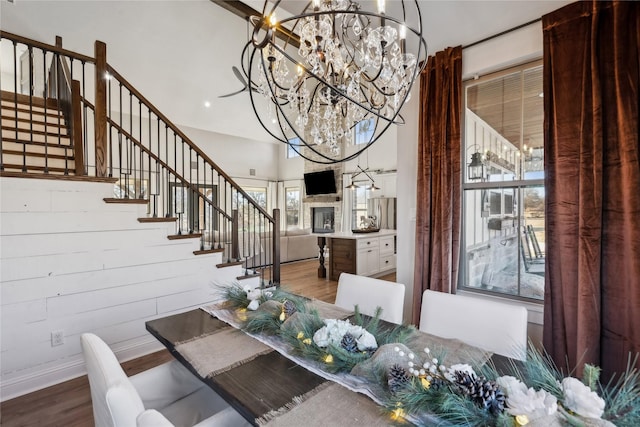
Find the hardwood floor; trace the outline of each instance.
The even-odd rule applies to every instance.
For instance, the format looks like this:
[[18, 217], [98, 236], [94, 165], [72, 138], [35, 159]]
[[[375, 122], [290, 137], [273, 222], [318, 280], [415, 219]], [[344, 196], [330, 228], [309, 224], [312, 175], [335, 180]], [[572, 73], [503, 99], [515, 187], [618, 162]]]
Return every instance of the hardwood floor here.
[[[9, 427], [33, 427], [50, 426], [81, 427], [94, 425], [93, 418], [89, 385], [86, 375], [78, 378], [0, 403], [0, 426]], [[330, 303], [334, 303], [338, 282], [317, 278], [318, 260], [311, 260], [285, 264], [281, 266], [281, 275], [282, 289], [301, 295], [322, 300]], [[123, 367], [127, 374], [131, 375], [169, 361], [173, 358], [168, 351], [164, 350], [123, 363]], [[380, 278], [395, 282], [397, 276], [393, 273]]]

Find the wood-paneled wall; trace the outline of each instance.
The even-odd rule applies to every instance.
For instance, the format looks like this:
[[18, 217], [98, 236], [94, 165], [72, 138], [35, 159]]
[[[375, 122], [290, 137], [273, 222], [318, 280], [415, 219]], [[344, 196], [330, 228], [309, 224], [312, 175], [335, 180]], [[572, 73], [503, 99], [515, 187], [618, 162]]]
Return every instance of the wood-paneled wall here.
[[[194, 255], [193, 251], [199, 249], [199, 239], [168, 240], [167, 236], [176, 232], [173, 223], [138, 223], [137, 218], [146, 216], [146, 205], [104, 203], [103, 198], [113, 196], [113, 184], [103, 183], [24, 179], [1, 177], [0, 182], [0, 278], [1, 370], [0, 399], [4, 400], [82, 374], [84, 370], [79, 339], [80, 334], [87, 331], [96, 332], [111, 345], [121, 359], [130, 359], [160, 348], [160, 344], [143, 329], [145, 320], [197, 306], [213, 299], [214, 283], [228, 283], [240, 274], [241, 266], [217, 269], [215, 265], [222, 261], [220, 254]], [[64, 344], [52, 347], [50, 334], [55, 331], [63, 331]]]

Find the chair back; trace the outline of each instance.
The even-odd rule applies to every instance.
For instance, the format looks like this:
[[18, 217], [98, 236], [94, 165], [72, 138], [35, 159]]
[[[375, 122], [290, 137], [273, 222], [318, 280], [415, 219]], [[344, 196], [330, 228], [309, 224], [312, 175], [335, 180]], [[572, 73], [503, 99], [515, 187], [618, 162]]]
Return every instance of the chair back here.
[[485, 299], [426, 290], [423, 294], [419, 329], [424, 332], [445, 338], [453, 338], [458, 339], [466, 343], [500, 355], [520, 360], [526, 360], [527, 332], [527, 311], [524, 307]]
[[128, 378], [111, 349], [104, 341], [94, 334], [86, 333], [81, 335], [81, 343], [90, 385], [95, 427], [116, 427], [135, 426], [137, 416], [144, 411], [144, 405], [135, 388]]
[[403, 320], [403, 310], [404, 304], [405, 286], [401, 284], [382, 280], [364, 276], [360, 276], [342, 272], [339, 278], [335, 304], [340, 307], [347, 309], [353, 309], [355, 305], [358, 305], [360, 312], [370, 316], [374, 315], [377, 307], [382, 307], [382, 312], [380, 318], [386, 321], [398, 324], [402, 324]]

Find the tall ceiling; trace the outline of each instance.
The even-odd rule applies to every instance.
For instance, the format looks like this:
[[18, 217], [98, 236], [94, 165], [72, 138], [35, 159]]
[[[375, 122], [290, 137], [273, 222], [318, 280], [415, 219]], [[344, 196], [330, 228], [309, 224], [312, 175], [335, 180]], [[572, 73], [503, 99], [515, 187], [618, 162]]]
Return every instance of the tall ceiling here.
[[[247, 92], [226, 99], [218, 96], [243, 88], [231, 69], [240, 64], [240, 53], [249, 36], [246, 21], [208, 0], [83, 1], [39, 0], [0, 0], [1, 30], [53, 44], [56, 35], [61, 36], [65, 48], [89, 55], [93, 55], [93, 42], [98, 39], [106, 43], [108, 62], [164, 113], [177, 124], [255, 140], [270, 141], [271, 137], [261, 127], [253, 114]], [[550, 1], [529, 0], [513, 1], [458, 0], [438, 1], [419, 0], [422, 12], [425, 36], [430, 54], [449, 46], [466, 45], [533, 20], [570, 2], [566, 0]], [[262, 1], [246, 0], [247, 5], [262, 10]], [[399, 0], [386, 0], [391, 4]], [[211, 107], [204, 107], [207, 100]]]

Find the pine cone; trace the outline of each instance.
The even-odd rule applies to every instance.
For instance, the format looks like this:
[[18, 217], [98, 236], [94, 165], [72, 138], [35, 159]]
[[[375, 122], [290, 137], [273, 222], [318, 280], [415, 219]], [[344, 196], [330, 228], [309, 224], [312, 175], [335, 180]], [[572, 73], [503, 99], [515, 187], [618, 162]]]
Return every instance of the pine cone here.
[[430, 389], [436, 391], [438, 390], [445, 385], [445, 383], [442, 379], [438, 378], [433, 378], [430, 382]]
[[404, 368], [397, 364], [394, 364], [390, 369], [388, 375], [388, 386], [391, 393], [396, 393], [406, 386], [410, 379], [409, 376]]
[[350, 333], [346, 333], [343, 337], [341, 341], [341, 346], [347, 351], [353, 353], [357, 352], [358, 350], [356, 339]]
[[468, 396], [479, 406], [495, 415], [503, 411], [505, 403], [505, 396], [503, 392], [494, 381], [489, 381], [484, 378], [479, 378], [472, 374], [465, 372], [455, 371], [455, 381], [464, 394]]
[[286, 300], [285, 300], [283, 304], [284, 313], [285, 313], [287, 318], [289, 317], [297, 311], [297, 309], [295, 305], [292, 301]]

